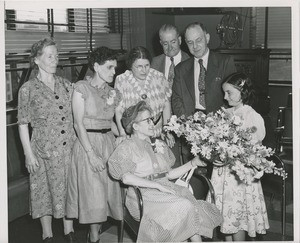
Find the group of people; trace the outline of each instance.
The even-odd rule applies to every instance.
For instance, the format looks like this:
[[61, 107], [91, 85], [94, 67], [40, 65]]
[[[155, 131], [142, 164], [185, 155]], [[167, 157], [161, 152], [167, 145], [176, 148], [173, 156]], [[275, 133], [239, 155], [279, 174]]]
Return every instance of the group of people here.
[[[19, 90], [18, 109], [19, 132], [26, 159], [26, 167], [30, 175], [30, 211], [33, 218], [39, 218], [42, 226], [42, 242], [53, 242], [52, 218], [63, 218], [64, 228], [64, 235], [66, 242], [76, 242], [72, 219], [77, 218], [81, 224], [89, 224], [88, 242], [100, 242], [102, 224], [110, 217], [116, 220], [122, 220], [123, 213], [120, 182], [140, 187], [144, 201], [144, 211], [137, 240], [141, 242], [176, 242], [189, 240], [200, 242], [201, 236], [212, 237], [214, 228], [219, 226], [227, 241], [245, 240], [246, 232], [252, 237], [257, 233], [264, 234], [269, 226], [262, 190], [259, 179], [248, 186], [239, 183], [225, 167], [221, 174], [214, 168], [212, 172], [212, 180], [216, 193], [216, 205], [203, 200], [196, 200], [187, 188], [177, 185], [173, 181], [195, 167], [207, 167], [206, 163], [191, 154], [189, 146], [174, 136], [163, 132], [163, 125], [167, 123], [172, 114], [189, 116], [199, 110], [206, 112], [217, 111], [227, 100], [230, 107], [228, 111], [238, 115], [244, 119], [244, 127], [257, 126], [255, 139], [260, 142], [266, 134], [262, 117], [250, 107], [253, 96], [250, 79], [244, 74], [236, 72], [233, 59], [229, 56], [217, 54], [208, 48], [210, 36], [202, 23], [191, 23], [186, 28], [183, 34], [191, 56], [179, 49], [182, 41], [179, 31], [174, 25], [164, 24], [159, 31], [159, 35], [164, 54], [153, 58], [145, 47], [139, 46], [129, 51], [127, 59], [128, 70], [116, 77], [112, 88], [117, 60], [116, 52], [106, 47], [95, 48], [89, 55], [88, 62], [93, 75], [73, 84], [55, 74], [58, 63], [58, 51], [54, 41], [48, 37], [32, 45], [31, 54], [31, 64], [38, 69], [36, 77], [25, 83]], [[134, 218], [139, 219], [138, 207], [133, 191], [129, 188], [125, 204]], [[33, 129], [30, 137], [29, 123]]]

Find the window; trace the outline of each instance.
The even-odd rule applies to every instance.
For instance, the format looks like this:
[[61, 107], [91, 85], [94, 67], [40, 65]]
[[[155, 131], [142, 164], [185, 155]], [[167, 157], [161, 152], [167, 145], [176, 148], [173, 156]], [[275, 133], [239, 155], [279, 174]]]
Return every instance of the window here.
[[119, 11], [111, 9], [112, 10], [104, 9], [36, 9], [31, 11], [19, 9], [15, 9], [13, 10], [6, 10], [6, 29], [9, 30], [25, 31], [27, 30], [44, 31], [51, 30], [52, 26], [54, 26], [54, 31], [61, 32], [91, 32], [91, 25], [93, 28], [93, 32], [99, 32], [106, 33], [110, 32], [108, 24], [109, 12], [113, 15]]
[[[270, 57], [269, 76], [270, 83], [274, 82], [277, 83], [291, 83], [292, 79], [292, 75], [291, 42], [291, 7], [261, 7], [259, 8], [252, 8], [252, 14], [251, 29], [253, 29], [252, 34], [252, 48], [267, 48], [271, 49]], [[280, 15], [280, 18], [277, 17]]]
[[55, 38], [60, 52], [79, 51], [85, 52], [98, 45], [105, 45], [113, 49], [123, 49], [123, 45], [127, 50], [129, 41], [128, 42], [129, 35], [124, 28], [125, 23], [128, 29], [127, 21], [129, 9], [109, 9], [105, 8], [87, 9], [37, 9], [30, 11], [15, 8], [17, 9], [6, 9], [5, 21], [6, 25], [5, 48], [6, 53], [29, 53], [32, 43], [46, 36], [51, 36]]

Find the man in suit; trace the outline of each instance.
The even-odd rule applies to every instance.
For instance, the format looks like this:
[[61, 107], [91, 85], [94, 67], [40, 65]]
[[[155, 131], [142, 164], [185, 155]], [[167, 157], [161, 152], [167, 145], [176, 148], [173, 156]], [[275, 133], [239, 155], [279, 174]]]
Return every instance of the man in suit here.
[[[172, 91], [172, 107], [174, 114], [178, 117], [182, 115], [188, 116], [194, 114], [196, 111], [201, 110], [206, 113], [218, 110], [223, 104], [223, 93], [221, 85], [224, 78], [236, 71], [235, 65], [232, 57], [219, 54], [209, 50], [208, 45], [210, 38], [210, 36], [203, 24], [199, 23], [192, 23], [187, 26], [185, 30], [185, 40], [190, 52], [194, 56], [177, 65], [175, 68], [175, 76]], [[182, 154], [183, 162], [185, 163], [194, 158], [190, 151], [190, 147], [183, 138], [182, 140]], [[192, 177], [190, 184], [196, 188], [195, 198], [201, 198], [206, 191], [199, 184], [196, 178]], [[208, 177], [210, 177], [212, 169], [212, 165], [208, 165], [207, 171], [202, 169], [200, 173], [207, 173]], [[198, 62], [200, 58], [202, 61]]]
[[[172, 97], [172, 106], [174, 114], [178, 116], [184, 115], [188, 116], [195, 113], [198, 110], [202, 110], [206, 113], [218, 110], [223, 104], [223, 93], [221, 85], [224, 78], [236, 71], [236, 69], [233, 58], [230, 56], [219, 54], [209, 50], [208, 45], [210, 38], [210, 36], [205, 27], [202, 23], [197, 23], [197, 22], [188, 25], [185, 30], [185, 40], [190, 52], [194, 56], [176, 66]], [[197, 60], [202, 59], [205, 74], [204, 89], [199, 91], [199, 79], [201, 66]], [[201, 103], [201, 98], [204, 98], [204, 103]]]
[[173, 77], [169, 77], [170, 70], [172, 62], [171, 59], [172, 59], [174, 63], [174, 67], [180, 62], [188, 59], [189, 55], [185, 52], [180, 49], [181, 41], [181, 37], [178, 30], [176, 26], [169, 24], [165, 24], [163, 25], [162, 25], [159, 31], [160, 43], [162, 45], [163, 51], [164, 53], [158, 56], [154, 57], [151, 63], [151, 67], [156, 70], [162, 72], [170, 83], [170, 87], [172, 87], [174, 76]]
[[[190, 57], [186, 52], [182, 51], [180, 47], [181, 43], [181, 37], [178, 30], [176, 26], [169, 24], [163, 24], [159, 30], [160, 43], [162, 46], [164, 53], [160, 55], [153, 58], [151, 63], [151, 67], [156, 70], [162, 72], [165, 76], [165, 77], [169, 82], [170, 88], [172, 88], [175, 73], [174, 72], [175, 66], [182, 61], [186, 60]], [[176, 160], [175, 164], [173, 168], [181, 166], [180, 149], [181, 151], [179, 139], [175, 137], [175, 144], [171, 149], [175, 156]]]

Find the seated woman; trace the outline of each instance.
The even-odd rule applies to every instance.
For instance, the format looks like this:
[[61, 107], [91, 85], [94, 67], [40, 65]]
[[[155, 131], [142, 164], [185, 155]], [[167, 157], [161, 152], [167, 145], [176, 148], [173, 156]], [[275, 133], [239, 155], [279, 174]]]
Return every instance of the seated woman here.
[[[113, 178], [120, 180], [125, 184], [141, 187], [141, 191], [144, 202], [144, 213], [140, 224], [140, 228], [137, 240], [139, 242], [173, 242], [184, 241], [190, 238], [191, 241], [201, 241], [201, 235], [212, 238], [213, 229], [222, 222], [222, 218], [218, 209], [213, 204], [200, 200], [196, 200], [187, 188], [177, 185], [170, 181], [179, 177], [195, 166], [206, 166], [198, 157], [185, 164], [175, 169], [170, 169], [175, 161], [175, 157], [169, 148], [165, 143], [158, 139], [152, 144], [150, 138], [153, 134], [154, 126], [151, 115], [151, 108], [146, 105], [145, 101], [140, 101], [134, 106], [129, 107], [123, 114], [121, 120], [127, 134], [131, 135], [130, 139], [125, 140], [118, 146], [109, 159], [109, 171]], [[134, 218], [139, 219], [139, 214], [137, 201], [134, 193], [133, 188], [129, 188], [126, 200], [126, 206]]]

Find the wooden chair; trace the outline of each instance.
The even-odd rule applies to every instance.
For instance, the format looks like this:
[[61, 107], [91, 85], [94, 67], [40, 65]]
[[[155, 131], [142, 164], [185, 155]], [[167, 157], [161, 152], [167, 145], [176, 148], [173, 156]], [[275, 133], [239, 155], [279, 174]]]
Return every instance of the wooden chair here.
[[[130, 214], [128, 210], [125, 205], [126, 201], [126, 199], [127, 189], [126, 186], [122, 187], [123, 193], [122, 191], [123, 206], [124, 218], [121, 222], [119, 238], [119, 242], [123, 242], [124, 230], [125, 223], [127, 224], [136, 237], [138, 234], [139, 229], [140, 221], [136, 221]], [[210, 181], [205, 175], [200, 173], [199, 170], [195, 170], [193, 176], [197, 177], [200, 180], [204, 183], [205, 183], [210, 193], [211, 198], [211, 202], [215, 204], [215, 193], [212, 185]], [[141, 218], [142, 220], [144, 207], [142, 195], [139, 187], [135, 186], [133, 186], [133, 188], [137, 197], [137, 199], [139, 207], [140, 215], [140, 220]]]
[[[279, 196], [281, 199], [281, 216], [282, 232], [282, 236], [285, 236], [286, 232], [286, 179], [280, 176], [272, 174], [264, 174], [264, 175], [261, 180], [262, 185], [264, 192], [268, 192], [271, 193], [270, 201], [271, 203], [275, 195]], [[274, 154], [269, 159], [273, 161], [275, 164], [277, 168], [281, 168], [285, 171], [286, 171], [286, 167], [284, 162], [283, 161], [278, 155]]]

